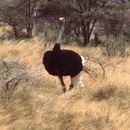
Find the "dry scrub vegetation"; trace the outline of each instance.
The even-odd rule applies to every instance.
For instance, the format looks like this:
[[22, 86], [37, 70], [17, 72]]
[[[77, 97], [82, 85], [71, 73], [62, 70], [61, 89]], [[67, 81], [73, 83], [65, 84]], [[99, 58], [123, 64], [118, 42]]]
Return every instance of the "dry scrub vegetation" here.
[[[63, 94], [61, 88], [60, 84], [56, 77], [50, 76], [45, 70], [42, 64], [42, 57], [44, 52], [48, 49], [52, 48], [52, 45], [44, 47], [45, 43], [37, 38], [31, 40], [11, 41], [6, 40], [0, 43], [0, 94], [0, 130], [129, 130], [130, 128], [130, 57], [128, 56], [123, 58], [117, 57], [110, 58], [106, 57], [101, 53], [100, 48], [80, 48], [76, 46], [62, 46], [63, 48], [72, 49], [78, 52], [84, 56], [94, 57], [98, 58], [105, 67], [105, 79], [102, 79], [100, 76], [96, 78], [91, 78], [88, 74], [84, 72], [83, 76], [85, 84], [85, 88], [74, 88], [73, 90]], [[86, 62], [86, 66], [91, 68], [92, 67], [95, 69], [97, 65], [93, 63]], [[69, 85], [69, 81], [66, 77], [66, 84]]]

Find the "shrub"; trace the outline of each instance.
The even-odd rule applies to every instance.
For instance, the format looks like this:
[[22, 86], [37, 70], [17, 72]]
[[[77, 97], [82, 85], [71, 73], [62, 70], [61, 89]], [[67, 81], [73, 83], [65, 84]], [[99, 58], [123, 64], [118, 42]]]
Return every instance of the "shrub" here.
[[38, 82], [41, 81], [42, 77], [38, 72], [34, 71], [33, 71], [26, 66], [27, 65], [23, 63], [18, 61], [19, 60], [2, 60], [1, 58], [0, 63], [0, 98], [9, 98], [18, 87], [19, 86], [35, 86], [40, 83]]
[[123, 57], [127, 55], [127, 50], [128, 44], [126, 40], [125, 41], [124, 37], [119, 37], [115, 39], [111, 39], [110, 37], [109, 41], [107, 38], [107, 41], [105, 43], [105, 49], [101, 50], [104, 52], [102, 53], [108, 56], [122, 56]]

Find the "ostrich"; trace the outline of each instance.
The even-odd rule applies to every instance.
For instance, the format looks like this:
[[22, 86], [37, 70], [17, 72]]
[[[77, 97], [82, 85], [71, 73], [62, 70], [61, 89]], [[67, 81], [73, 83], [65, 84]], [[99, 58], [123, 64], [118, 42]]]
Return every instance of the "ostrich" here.
[[45, 68], [50, 75], [57, 76], [59, 79], [62, 86], [63, 93], [64, 92], [66, 92], [66, 87], [63, 78], [63, 76], [70, 76], [71, 80], [71, 85], [70, 83], [69, 90], [70, 90], [75, 86], [77, 85], [83, 87], [84, 87], [84, 85], [82, 81], [81, 72], [83, 69], [83, 65], [85, 61], [84, 58], [77, 53], [71, 50], [62, 50], [60, 49], [60, 45], [62, 34], [64, 30], [65, 21], [66, 20], [62, 17], [58, 19], [61, 21], [61, 27], [55, 44], [53, 50], [50, 50], [44, 53], [43, 62]]

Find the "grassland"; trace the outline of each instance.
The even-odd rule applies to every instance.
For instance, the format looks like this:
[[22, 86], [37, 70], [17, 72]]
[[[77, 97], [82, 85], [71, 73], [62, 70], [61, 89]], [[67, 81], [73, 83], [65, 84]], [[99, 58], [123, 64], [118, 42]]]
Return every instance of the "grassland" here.
[[[72, 49], [84, 56], [90, 56], [96, 57], [101, 60], [104, 65], [108, 65], [105, 69], [106, 76], [104, 80], [100, 77], [96, 78], [91, 78], [87, 73], [83, 72], [83, 77], [85, 85], [85, 88], [75, 88], [71, 91], [67, 91], [67, 93], [63, 94], [61, 88], [60, 84], [57, 78], [50, 75], [46, 72], [42, 64], [42, 59], [43, 53], [47, 50], [52, 48], [53, 46], [45, 43], [37, 38], [36, 39], [16, 41], [10, 40], [1, 41], [0, 48], [0, 55], [1, 59], [12, 60], [17, 60], [26, 64], [29, 68], [29, 69], [34, 71], [44, 78], [36, 85], [26, 86], [22, 87], [21, 83], [16, 87], [18, 87], [13, 94], [8, 100], [4, 100], [0, 102], [0, 130], [129, 130], [130, 128], [130, 57], [128, 56], [123, 58], [119, 57], [115, 57], [111, 58], [105, 57], [101, 52], [100, 48], [80, 48], [76, 46], [63, 46], [61, 48]], [[65, 78], [66, 85], [70, 85], [69, 78]], [[86, 62], [85, 66], [89, 66], [89, 62]]]

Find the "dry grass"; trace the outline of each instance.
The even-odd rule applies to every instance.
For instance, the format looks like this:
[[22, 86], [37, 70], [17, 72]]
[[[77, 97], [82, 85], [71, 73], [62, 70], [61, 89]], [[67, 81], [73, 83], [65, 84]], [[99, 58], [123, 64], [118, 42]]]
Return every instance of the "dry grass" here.
[[[33, 40], [11, 41], [4, 41], [0, 46], [0, 57], [4, 59], [17, 59], [27, 64], [31, 69], [36, 70], [44, 76], [44, 80], [40, 82], [37, 86], [31, 88], [25, 87], [15, 92], [11, 99], [0, 104], [0, 130], [129, 130], [130, 128], [130, 65], [130, 57], [124, 58], [120, 58], [118, 57], [109, 59], [109, 58], [103, 56], [100, 52], [100, 48], [81, 48], [74, 46], [63, 46], [63, 48], [72, 49], [76, 51], [85, 56], [93, 56], [99, 58], [105, 64], [109, 63], [111, 66], [106, 67], [106, 78], [103, 80], [99, 78], [95, 79], [90, 78], [86, 73], [83, 73], [83, 76], [86, 87], [82, 89], [78, 88], [73, 88], [75, 90], [69, 91], [65, 94], [62, 93], [61, 87], [59, 82], [56, 77], [50, 76], [44, 69], [42, 63], [42, 59], [43, 53], [47, 50], [43, 48], [45, 43], [37, 39], [31, 39]], [[69, 84], [69, 79], [66, 77], [65, 81], [68, 86]], [[47, 49], [52, 49], [52, 44], [49, 48]], [[88, 63], [85, 64], [88, 65]]]

